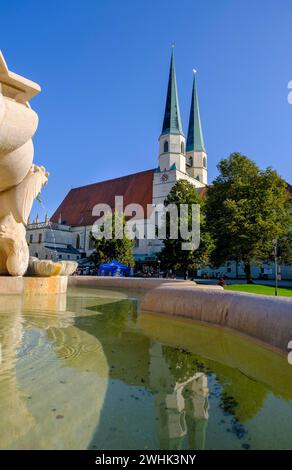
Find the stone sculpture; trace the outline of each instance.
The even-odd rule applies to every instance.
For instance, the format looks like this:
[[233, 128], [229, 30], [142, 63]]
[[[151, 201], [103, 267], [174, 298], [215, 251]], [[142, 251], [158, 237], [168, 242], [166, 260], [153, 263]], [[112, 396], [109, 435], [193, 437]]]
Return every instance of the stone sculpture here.
[[8, 70], [7, 65], [0, 51], [0, 274], [9, 274], [13, 276], [23, 276], [27, 270], [29, 259], [29, 251], [26, 239], [26, 226], [34, 200], [48, 180], [48, 174], [44, 167], [40, 167], [33, 164], [34, 149], [32, 139], [38, 125], [38, 116], [30, 107], [29, 100], [41, 91], [39, 85]]
[[34, 276], [42, 277], [61, 276], [69, 276], [73, 274], [77, 270], [78, 264], [76, 261], [64, 261], [62, 260], [55, 262], [51, 260], [40, 260], [35, 257], [30, 257], [29, 262], [27, 274]]

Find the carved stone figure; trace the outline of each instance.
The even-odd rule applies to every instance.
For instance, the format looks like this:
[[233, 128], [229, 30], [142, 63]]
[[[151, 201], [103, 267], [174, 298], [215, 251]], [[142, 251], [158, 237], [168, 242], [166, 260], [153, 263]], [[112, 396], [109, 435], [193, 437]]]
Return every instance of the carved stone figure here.
[[44, 277], [59, 276], [69, 276], [73, 274], [76, 270], [78, 266], [78, 263], [74, 261], [65, 261], [61, 260], [57, 262], [53, 262], [52, 260], [40, 260], [35, 257], [30, 257], [29, 262], [27, 274], [34, 276]]
[[34, 149], [32, 139], [38, 125], [38, 116], [30, 107], [29, 100], [40, 91], [39, 85], [8, 70], [7, 65], [0, 51], [0, 274], [9, 274], [13, 276], [23, 276], [28, 268], [29, 252], [26, 237], [25, 226], [28, 220], [34, 199], [39, 193], [42, 187], [46, 184], [48, 177], [44, 167], [39, 167], [33, 164]]

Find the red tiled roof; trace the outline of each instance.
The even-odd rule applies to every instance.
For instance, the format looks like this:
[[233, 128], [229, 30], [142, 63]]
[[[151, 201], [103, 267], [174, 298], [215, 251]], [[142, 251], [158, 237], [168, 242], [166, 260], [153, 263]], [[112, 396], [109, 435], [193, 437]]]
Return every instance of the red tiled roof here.
[[197, 188], [197, 191], [199, 195], [202, 199], [206, 199], [205, 198], [207, 194], [208, 188], [208, 186], [203, 187]]
[[145, 171], [97, 183], [72, 189], [67, 195], [50, 220], [57, 223], [60, 215], [64, 224], [75, 226], [92, 225], [97, 218], [92, 216], [92, 210], [95, 205], [101, 203], [107, 204], [114, 209], [115, 196], [123, 196], [125, 206], [131, 203], [139, 203], [143, 208], [145, 215], [147, 214], [147, 204], [152, 204], [153, 180], [154, 169]]

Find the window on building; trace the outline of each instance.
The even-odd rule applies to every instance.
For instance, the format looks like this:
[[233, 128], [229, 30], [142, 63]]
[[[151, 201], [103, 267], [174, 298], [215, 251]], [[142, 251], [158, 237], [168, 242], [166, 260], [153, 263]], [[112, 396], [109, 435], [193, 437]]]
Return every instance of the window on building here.
[[95, 247], [95, 243], [93, 239], [92, 240], [91, 236], [89, 236], [89, 240], [88, 247], [89, 245], [89, 250], [93, 250]]
[[137, 238], [135, 238], [135, 248], [139, 248], [139, 239]]
[[48, 255], [46, 253], [45, 258], [46, 259], [48, 259]]
[[204, 157], [203, 160], [203, 165], [205, 169], [207, 165], [206, 157]]
[[164, 144], [164, 153], [167, 153], [169, 150], [169, 146], [168, 141], [165, 141]]
[[181, 142], [181, 152], [183, 155], [185, 151], [184, 142]]
[[42, 235], [41, 232], [38, 236], [38, 243], [42, 243]]
[[159, 216], [158, 212], [155, 212], [155, 230], [158, 228], [159, 224]]
[[30, 243], [33, 243], [33, 235], [31, 234], [29, 238]]
[[38, 257], [38, 253], [36, 251], [35, 256], [37, 259]]
[[191, 157], [190, 156], [189, 161], [190, 166], [193, 166], [193, 158]]
[[62, 254], [60, 254], [59, 257], [59, 259], [62, 259]]
[[197, 174], [196, 178], [199, 182], [200, 180], [200, 176], [198, 175]]
[[70, 260], [70, 255], [67, 255], [67, 259]]
[[80, 236], [81, 235], [77, 234], [76, 239], [76, 248], [79, 249], [80, 249]]
[[79, 258], [81, 257], [77, 256], [77, 260], [79, 260]]

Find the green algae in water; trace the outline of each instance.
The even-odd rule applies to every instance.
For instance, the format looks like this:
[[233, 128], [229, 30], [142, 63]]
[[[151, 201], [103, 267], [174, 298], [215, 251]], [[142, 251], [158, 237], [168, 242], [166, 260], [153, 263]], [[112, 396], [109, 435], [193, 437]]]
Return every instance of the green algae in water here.
[[139, 312], [139, 294], [127, 291], [80, 289], [69, 290], [68, 297], [39, 297], [23, 303], [20, 297], [10, 297], [2, 302], [0, 317], [0, 337], [2, 353], [0, 368], [0, 449], [242, 449], [291, 449], [292, 417], [292, 368], [284, 358], [240, 336], [220, 329], [166, 317]]

